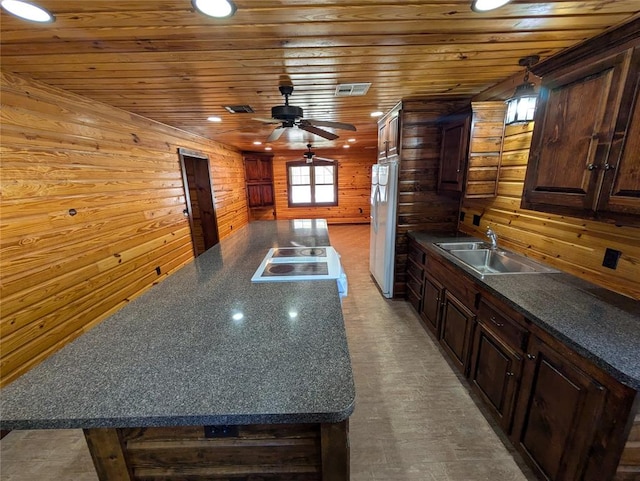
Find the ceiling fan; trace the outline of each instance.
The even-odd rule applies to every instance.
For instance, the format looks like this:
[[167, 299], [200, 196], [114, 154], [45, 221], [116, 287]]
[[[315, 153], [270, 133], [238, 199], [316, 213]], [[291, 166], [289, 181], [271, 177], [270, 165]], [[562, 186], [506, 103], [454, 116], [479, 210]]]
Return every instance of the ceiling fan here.
[[296, 126], [301, 129], [329, 140], [335, 140], [340, 136], [317, 127], [327, 127], [345, 130], [356, 131], [356, 127], [351, 124], [339, 122], [316, 120], [303, 118], [303, 109], [297, 106], [289, 105], [289, 97], [293, 91], [293, 85], [279, 85], [280, 92], [285, 98], [285, 105], [271, 107], [272, 118], [254, 118], [254, 120], [269, 124], [281, 124], [281, 127], [276, 127], [269, 137], [267, 138], [267, 142], [272, 142], [278, 140], [286, 128], [290, 128]]
[[318, 161], [335, 162], [335, 160], [316, 156], [315, 152], [311, 151], [312, 145], [311, 143], [307, 144], [308, 151], [303, 153], [304, 158], [308, 164], [312, 163], [314, 160]]

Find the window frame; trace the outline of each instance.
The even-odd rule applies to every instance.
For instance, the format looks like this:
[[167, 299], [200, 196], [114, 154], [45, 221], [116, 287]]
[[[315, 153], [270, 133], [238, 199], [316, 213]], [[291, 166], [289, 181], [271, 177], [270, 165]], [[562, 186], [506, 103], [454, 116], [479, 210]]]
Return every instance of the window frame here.
[[[303, 160], [299, 161], [290, 161], [286, 163], [287, 173], [287, 187], [288, 207], [292, 208], [299, 207], [317, 207], [338, 206], [338, 167], [337, 162], [315, 160], [310, 163]], [[315, 166], [332, 166], [334, 171], [333, 176], [334, 198], [334, 202], [323, 202], [297, 203], [292, 202], [291, 167], [303, 167], [310, 167], [310, 177], [311, 199], [314, 199], [315, 195], [316, 182], [315, 181]], [[322, 185], [332, 185], [330, 184], [319, 184]]]

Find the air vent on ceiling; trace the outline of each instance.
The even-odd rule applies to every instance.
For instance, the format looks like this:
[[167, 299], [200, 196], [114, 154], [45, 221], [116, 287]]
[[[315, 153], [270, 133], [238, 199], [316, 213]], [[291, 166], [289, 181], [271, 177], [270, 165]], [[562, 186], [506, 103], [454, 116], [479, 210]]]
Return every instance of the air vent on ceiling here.
[[336, 88], [335, 92], [335, 96], [339, 97], [344, 96], [361, 96], [366, 94], [368, 90], [372, 83], [351, 83], [349, 84], [339, 84]]
[[227, 105], [223, 107], [229, 112], [232, 113], [254, 113], [254, 110], [248, 105]]

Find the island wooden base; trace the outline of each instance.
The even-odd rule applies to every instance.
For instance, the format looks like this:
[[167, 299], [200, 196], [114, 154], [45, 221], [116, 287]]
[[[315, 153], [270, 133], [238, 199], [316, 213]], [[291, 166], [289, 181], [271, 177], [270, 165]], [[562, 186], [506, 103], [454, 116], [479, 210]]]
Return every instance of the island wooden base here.
[[220, 480], [247, 481], [256, 479], [267, 481], [349, 481], [349, 464], [348, 419], [340, 423], [247, 425], [237, 426], [211, 426], [144, 428], [103, 428], [85, 429], [84, 434], [100, 481], [135, 481]]

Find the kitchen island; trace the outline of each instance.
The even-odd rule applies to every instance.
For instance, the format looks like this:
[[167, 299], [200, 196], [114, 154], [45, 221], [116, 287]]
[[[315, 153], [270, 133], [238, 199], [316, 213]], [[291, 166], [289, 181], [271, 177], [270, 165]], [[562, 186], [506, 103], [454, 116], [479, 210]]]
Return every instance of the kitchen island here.
[[167, 278], [2, 390], [1, 397], [2, 429], [83, 428], [100, 480], [169, 479], [215, 479], [342, 480], [349, 480], [348, 418], [354, 409], [355, 391], [337, 284], [335, 280], [251, 283], [251, 277], [270, 247], [330, 245], [325, 221], [297, 220], [252, 222]]

